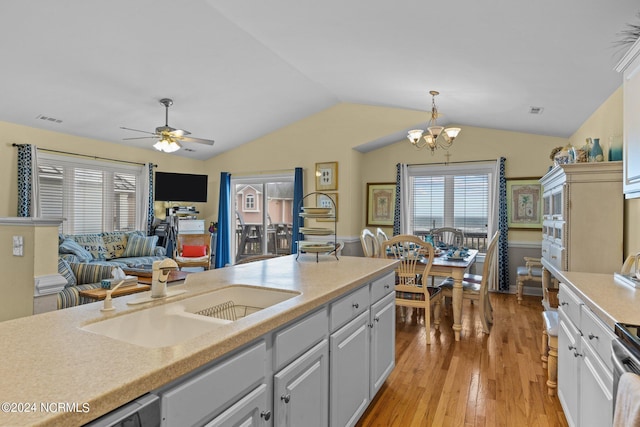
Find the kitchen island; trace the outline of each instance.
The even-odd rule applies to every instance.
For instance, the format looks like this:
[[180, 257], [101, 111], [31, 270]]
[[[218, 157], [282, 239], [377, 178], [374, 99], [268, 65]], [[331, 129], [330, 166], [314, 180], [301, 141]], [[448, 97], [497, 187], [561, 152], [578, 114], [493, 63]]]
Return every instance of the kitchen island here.
[[[136, 300], [146, 293], [121, 297], [113, 300], [114, 312], [100, 312], [103, 303], [99, 302], [0, 323], [0, 339], [2, 349], [1, 380], [0, 400], [13, 404], [0, 412], [0, 425], [81, 425], [113, 410], [118, 407], [231, 353], [315, 311], [379, 278], [392, 273], [396, 263], [392, 260], [356, 257], [322, 258], [316, 263], [315, 257], [296, 261], [293, 255], [260, 262], [190, 274], [184, 283], [170, 289], [185, 289], [186, 293], [167, 300], [128, 306], [127, 301]], [[151, 348], [131, 344], [82, 330], [85, 325], [208, 293], [214, 290], [238, 284], [300, 292], [297, 296], [178, 344], [167, 347]]]

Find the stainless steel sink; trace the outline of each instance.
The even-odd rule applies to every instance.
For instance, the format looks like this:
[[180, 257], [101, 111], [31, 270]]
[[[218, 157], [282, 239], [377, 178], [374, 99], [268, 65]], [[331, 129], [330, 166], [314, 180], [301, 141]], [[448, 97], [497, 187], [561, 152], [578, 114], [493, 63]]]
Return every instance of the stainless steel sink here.
[[[299, 295], [300, 292], [244, 285], [233, 285], [209, 293], [120, 316], [82, 326], [82, 330], [143, 347], [156, 348], [172, 346], [214, 330], [223, 325]], [[219, 314], [218, 309], [223, 306], [227, 309], [233, 307], [234, 315], [230, 317], [229, 312]]]

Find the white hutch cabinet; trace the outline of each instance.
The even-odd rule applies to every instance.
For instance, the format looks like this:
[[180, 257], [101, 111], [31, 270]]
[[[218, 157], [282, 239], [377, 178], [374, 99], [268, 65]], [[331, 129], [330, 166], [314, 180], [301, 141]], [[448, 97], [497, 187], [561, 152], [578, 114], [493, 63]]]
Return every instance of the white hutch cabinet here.
[[[599, 273], [612, 273], [619, 270], [623, 262], [623, 221], [622, 162], [603, 162], [599, 163], [579, 163], [556, 166], [539, 180], [543, 187], [543, 229], [542, 252], [543, 264], [548, 263], [559, 270]], [[549, 280], [548, 270], [543, 279]]]

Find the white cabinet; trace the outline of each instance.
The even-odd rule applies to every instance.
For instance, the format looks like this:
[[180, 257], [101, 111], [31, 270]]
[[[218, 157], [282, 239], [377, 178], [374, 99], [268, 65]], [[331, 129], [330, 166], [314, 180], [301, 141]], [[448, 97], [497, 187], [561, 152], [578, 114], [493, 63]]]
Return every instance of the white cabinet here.
[[395, 298], [394, 289], [395, 273], [391, 273], [360, 289], [331, 304], [331, 330], [335, 331], [330, 335], [330, 421], [332, 426], [352, 426], [356, 423], [395, 366]]
[[249, 427], [256, 426], [267, 426], [271, 415], [268, 409], [267, 394], [267, 386], [263, 384], [250, 393], [214, 419], [207, 423], [204, 427], [214, 427], [237, 426]]
[[391, 293], [371, 306], [371, 330], [370, 389], [370, 394], [371, 400], [376, 394], [395, 366], [395, 293]]
[[623, 104], [623, 129], [624, 149], [623, 153], [624, 173], [624, 178], [623, 183], [624, 193], [627, 198], [635, 198], [640, 197], [640, 122], [638, 119], [640, 112], [640, 40], [638, 40], [629, 50], [616, 67], [616, 71], [623, 72], [623, 86], [624, 95]]
[[369, 404], [369, 365], [370, 361], [369, 344], [369, 311], [368, 309], [351, 321], [330, 336], [330, 361], [331, 365], [330, 380], [330, 420], [332, 426], [354, 426]]
[[315, 427], [323, 427], [328, 425], [329, 407], [328, 403], [329, 389], [329, 363], [328, 358], [329, 354], [328, 341], [324, 338], [322, 341], [296, 360], [288, 365], [274, 376], [274, 425], [294, 427], [298, 426]]
[[554, 166], [540, 181], [543, 187], [543, 235], [542, 250], [543, 264], [547, 263], [558, 270], [600, 273], [612, 273], [619, 270], [623, 260], [623, 215], [624, 201], [622, 191], [622, 162], [603, 162], [599, 163], [580, 163]]
[[612, 425], [613, 411], [612, 391], [613, 387], [613, 375], [610, 349], [614, 334], [566, 285], [561, 283], [559, 295], [558, 370], [558, 396], [563, 408], [569, 426], [605, 427]]

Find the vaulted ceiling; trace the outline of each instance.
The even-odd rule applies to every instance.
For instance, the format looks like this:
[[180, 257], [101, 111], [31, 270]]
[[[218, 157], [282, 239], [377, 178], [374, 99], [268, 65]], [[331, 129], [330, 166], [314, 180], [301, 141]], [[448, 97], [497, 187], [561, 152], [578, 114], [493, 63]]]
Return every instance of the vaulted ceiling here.
[[[8, 122], [150, 149], [154, 140], [121, 141], [143, 134], [122, 130], [122, 126], [148, 131], [165, 124], [164, 107], [157, 101], [168, 96], [175, 101], [169, 112], [169, 125], [190, 131], [192, 136], [217, 140], [213, 147], [189, 142], [175, 154], [204, 160], [342, 102], [388, 107], [409, 112], [424, 111], [424, 121], [411, 126], [425, 127], [431, 102], [428, 90], [441, 91], [436, 103], [443, 114], [439, 124], [452, 123], [563, 137], [569, 137], [623, 81], [613, 69], [625, 50], [614, 45], [627, 25], [638, 22], [638, 0], [543, 0], [528, 2], [507, 0], [475, 1], [394, 0], [329, 0], [312, 2], [303, 0], [192, 0], [181, 2], [166, 0], [55, 1], [45, 0], [4, 0], [0, 8], [0, 50], [2, 57], [0, 88], [0, 120]], [[378, 145], [397, 141], [410, 127], [377, 138]], [[541, 115], [529, 114], [530, 107], [543, 107]]]

